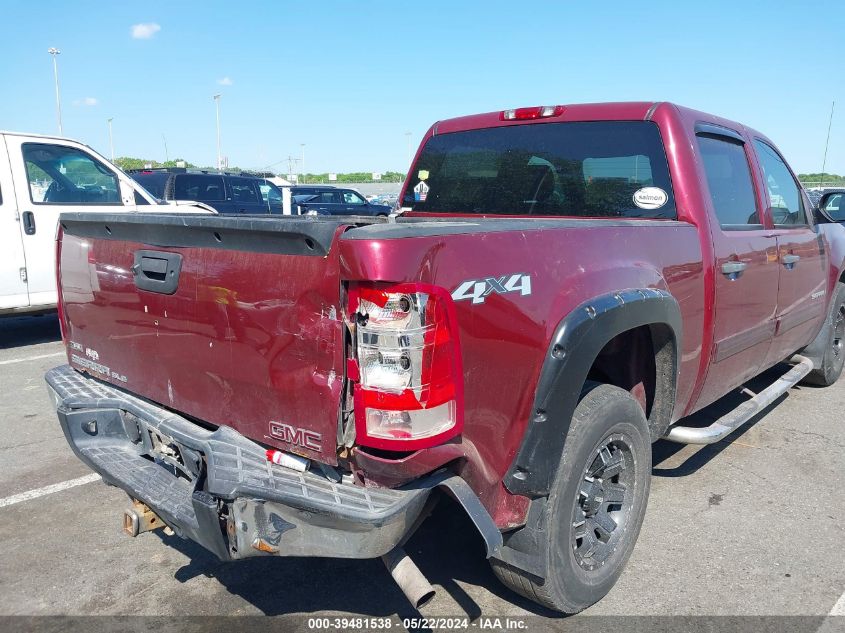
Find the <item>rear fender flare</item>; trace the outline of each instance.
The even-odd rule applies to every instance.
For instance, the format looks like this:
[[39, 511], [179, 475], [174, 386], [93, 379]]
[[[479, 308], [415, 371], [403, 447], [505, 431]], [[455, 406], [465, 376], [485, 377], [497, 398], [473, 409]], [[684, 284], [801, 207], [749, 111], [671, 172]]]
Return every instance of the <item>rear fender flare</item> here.
[[658, 384], [670, 385], [669, 390], [659, 388], [649, 418], [650, 426], [657, 436], [668, 425], [673, 412], [678, 369], [680, 362], [682, 325], [680, 309], [676, 300], [666, 290], [643, 288], [605, 294], [586, 301], [570, 312], [558, 325], [551, 340], [539, 377], [528, 426], [516, 456], [504, 478], [504, 483], [509, 492], [534, 498], [548, 495], [559, 464], [570, 422], [583, 386], [593, 362], [606, 344], [617, 335], [636, 327], [666, 325], [670, 334], [657, 360]]

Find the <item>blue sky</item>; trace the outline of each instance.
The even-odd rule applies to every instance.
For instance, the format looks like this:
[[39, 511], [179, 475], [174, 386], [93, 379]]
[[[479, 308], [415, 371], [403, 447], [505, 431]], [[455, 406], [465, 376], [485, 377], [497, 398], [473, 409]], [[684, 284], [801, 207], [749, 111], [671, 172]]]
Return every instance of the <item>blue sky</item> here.
[[113, 117], [115, 154], [164, 160], [166, 139], [170, 159], [179, 156], [204, 166], [216, 163], [214, 93], [221, 93], [222, 147], [231, 165], [287, 171], [286, 156], [299, 157], [304, 142], [308, 172], [406, 169], [408, 131], [414, 148], [429, 125], [437, 119], [516, 106], [619, 100], [669, 100], [741, 121], [771, 136], [798, 172], [820, 171], [831, 101], [837, 100], [827, 170], [845, 174], [845, 43], [840, 2], [731, 1], [685, 2], [455, 2], [344, 2], [329, 0], [305, 2], [40, 2], [5, 0], [0, 48], [0, 128], [53, 134], [57, 131], [52, 67], [48, 47], [58, 47], [64, 131], [109, 155], [107, 118]]

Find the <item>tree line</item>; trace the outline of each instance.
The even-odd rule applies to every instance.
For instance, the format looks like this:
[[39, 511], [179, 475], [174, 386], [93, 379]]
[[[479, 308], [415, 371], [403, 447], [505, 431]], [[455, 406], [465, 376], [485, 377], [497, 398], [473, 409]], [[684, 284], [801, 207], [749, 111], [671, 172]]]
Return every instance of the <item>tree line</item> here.
[[[161, 162], [156, 160], [131, 157], [117, 157], [114, 162], [120, 168], [125, 171], [149, 168], [174, 168], [178, 167], [214, 170], [215, 168], [207, 166], [201, 167], [183, 159], [178, 158]], [[329, 172], [315, 173], [300, 174], [302, 182], [319, 183], [335, 182], [342, 183], [357, 183], [373, 181], [372, 172], [352, 172], [335, 174], [336, 180], [329, 180]], [[393, 183], [404, 181], [405, 174], [401, 172], [388, 171], [381, 173], [381, 181]], [[255, 170], [244, 169], [237, 167], [228, 167], [225, 171], [237, 173], [242, 172], [255, 173]], [[287, 173], [278, 173], [277, 175], [283, 178], [287, 178]]]
[[[126, 171], [130, 170], [143, 169], [149, 165], [155, 168], [173, 168], [177, 167], [198, 168], [198, 166], [183, 159], [178, 158], [161, 162], [155, 160], [130, 157], [119, 157], [114, 160], [118, 167]], [[317, 183], [337, 182], [342, 183], [354, 183], [373, 182], [372, 172], [351, 172], [335, 174], [337, 180], [330, 180], [328, 171], [323, 173], [309, 173], [300, 175], [302, 182]], [[845, 185], [845, 176], [826, 172], [824, 173], [806, 173], [798, 174], [799, 181], [810, 187], [815, 183]], [[403, 172], [387, 171], [381, 173], [381, 181], [391, 183], [402, 182], [406, 176]], [[232, 167], [225, 170], [233, 172], [252, 171], [236, 167]], [[287, 178], [287, 173], [276, 174], [283, 178]], [[200, 168], [214, 170], [213, 166]]]

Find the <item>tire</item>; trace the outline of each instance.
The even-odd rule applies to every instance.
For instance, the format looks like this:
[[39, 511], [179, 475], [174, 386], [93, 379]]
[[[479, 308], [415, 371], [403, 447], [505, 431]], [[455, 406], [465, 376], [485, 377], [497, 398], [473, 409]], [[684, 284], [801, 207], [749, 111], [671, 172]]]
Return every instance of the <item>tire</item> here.
[[[651, 440], [647, 421], [640, 405], [627, 391], [611, 385], [588, 383], [587, 391], [575, 409], [558, 471], [548, 499], [547, 529], [539, 534], [545, 535], [539, 547], [545, 550], [546, 569], [542, 580], [496, 559], [490, 559], [494, 573], [504, 584], [517, 593], [548, 608], [565, 613], [577, 613], [603, 598], [615, 584], [634, 548], [646, 509], [651, 473]], [[607, 476], [607, 472], [615, 472], [617, 460], [624, 466], [620, 472]], [[591, 539], [598, 543], [590, 555]], [[584, 478], [593, 474], [593, 484]], [[608, 494], [613, 494], [614, 501], [607, 501]], [[620, 496], [619, 485], [625, 488]]]
[[804, 379], [804, 383], [820, 386], [831, 386], [839, 379], [845, 365], [845, 284], [838, 282], [835, 288], [827, 318], [817, 340], [811, 347], [815, 347], [819, 342], [821, 348], [820, 353], [822, 360], [820, 366], [812, 370]]

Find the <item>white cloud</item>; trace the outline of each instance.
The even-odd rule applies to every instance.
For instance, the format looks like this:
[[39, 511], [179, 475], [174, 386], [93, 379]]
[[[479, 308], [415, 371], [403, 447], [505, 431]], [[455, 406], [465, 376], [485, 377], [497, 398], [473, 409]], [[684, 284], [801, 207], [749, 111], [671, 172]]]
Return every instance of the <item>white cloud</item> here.
[[98, 105], [98, 99], [91, 97], [87, 97], [83, 99], [74, 100], [73, 103], [74, 106], [94, 106]]
[[226, 76], [222, 78], [217, 80], [217, 84], [224, 86], [229, 86], [233, 85], [233, 81], [230, 77]]
[[141, 23], [132, 25], [130, 30], [132, 38], [137, 39], [151, 39], [157, 32], [161, 30], [161, 26], [153, 22], [148, 23]]

